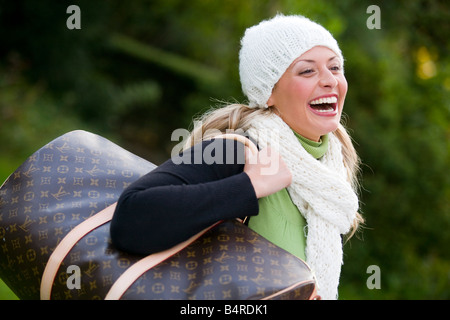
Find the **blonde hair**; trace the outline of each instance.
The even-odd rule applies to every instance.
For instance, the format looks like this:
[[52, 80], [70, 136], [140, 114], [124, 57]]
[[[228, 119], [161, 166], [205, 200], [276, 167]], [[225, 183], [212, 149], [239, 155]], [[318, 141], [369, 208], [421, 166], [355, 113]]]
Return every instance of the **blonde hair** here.
[[[211, 109], [202, 115], [194, 121], [194, 127], [186, 141], [184, 149], [188, 148], [204, 140], [210, 139], [219, 132], [225, 133], [228, 131], [242, 131], [244, 134], [249, 128], [252, 117], [259, 115], [268, 114], [276, 111], [273, 107], [265, 108], [251, 108], [247, 105], [235, 103]], [[340, 123], [337, 128], [333, 133], [338, 138], [342, 145], [342, 150], [344, 161], [344, 166], [347, 168], [348, 180], [357, 194], [359, 190], [359, 184], [358, 180], [360, 161], [352, 142], [351, 138], [344, 126]], [[346, 236], [347, 240], [351, 238], [357, 230], [360, 224], [364, 222], [363, 218], [358, 212], [351, 229]]]

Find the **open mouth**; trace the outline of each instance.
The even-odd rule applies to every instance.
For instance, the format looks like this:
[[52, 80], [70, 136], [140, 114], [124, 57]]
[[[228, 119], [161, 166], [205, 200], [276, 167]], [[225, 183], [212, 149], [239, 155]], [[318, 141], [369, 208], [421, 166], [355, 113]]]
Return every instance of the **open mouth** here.
[[329, 116], [334, 115], [337, 113], [337, 97], [335, 96], [327, 96], [329, 97], [324, 97], [313, 99], [315, 100], [310, 101], [308, 105], [313, 112], [320, 115], [325, 115]]

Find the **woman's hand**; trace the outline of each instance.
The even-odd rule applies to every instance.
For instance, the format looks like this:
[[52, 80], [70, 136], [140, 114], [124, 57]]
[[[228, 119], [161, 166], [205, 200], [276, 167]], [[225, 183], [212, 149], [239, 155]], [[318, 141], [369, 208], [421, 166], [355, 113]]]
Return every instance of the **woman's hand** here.
[[248, 175], [254, 188], [257, 198], [261, 198], [277, 192], [290, 185], [292, 180], [292, 176], [290, 171], [277, 151], [273, 150], [269, 147], [260, 150], [257, 154], [253, 154], [247, 147], [245, 152], [246, 160], [244, 168], [244, 172]]

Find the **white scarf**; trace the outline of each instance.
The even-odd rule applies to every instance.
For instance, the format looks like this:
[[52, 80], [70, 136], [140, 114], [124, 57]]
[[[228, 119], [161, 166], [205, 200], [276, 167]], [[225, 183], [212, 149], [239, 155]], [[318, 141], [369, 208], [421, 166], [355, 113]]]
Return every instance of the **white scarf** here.
[[287, 188], [292, 200], [307, 221], [306, 261], [315, 274], [318, 285], [318, 292], [322, 299], [337, 299], [337, 291], [343, 258], [341, 234], [345, 234], [349, 231], [354, 220], [358, 209], [358, 198], [347, 179], [347, 173], [343, 162], [342, 147], [340, 141], [330, 132], [329, 137], [329, 148], [325, 155], [319, 160], [310, 155], [303, 147], [289, 126], [276, 114], [258, 116], [252, 121], [248, 133], [258, 144], [262, 148], [269, 146], [278, 151], [291, 172], [293, 178], [291, 185]]

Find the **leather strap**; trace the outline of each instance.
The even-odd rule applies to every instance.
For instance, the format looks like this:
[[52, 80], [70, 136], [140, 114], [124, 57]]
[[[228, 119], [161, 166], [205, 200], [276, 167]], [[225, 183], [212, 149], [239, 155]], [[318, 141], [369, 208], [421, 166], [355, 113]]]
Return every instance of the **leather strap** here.
[[67, 234], [57, 246], [51, 255], [44, 270], [41, 281], [40, 296], [41, 300], [50, 300], [53, 283], [57, 272], [62, 262], [66, 256], [79, 240], [80, 240], [87, 234], [98, 227], [111, 220], [117, 203], [114, 203], [98, 213], [79, 224]]
[[[128, 269], [118, 278], [110, 289], [104, 300], [119, 300], [129, 287], [144, 273], [188, 246], [209, 230], [223, 221], [219, 221], [183, 242], [167, 250], [150, 255], [140, 260]], [[254, 143], [243, 135], [229, 133], [216, 136], [213, 138], [215, 139], [221, 138], [226, 139], [236, 140], [242, 143], [251, 150], [252, 153], [257, 153], [258, 149]]]
[[127, 269], [114, 283], [106, 295], [105, 300], [119, 300], [132, 284], [143, 274], [155, 266], [169, 258], [188, 246], [209, 230], [224, 221], [220, 221], [216, 223], [198, 233], [187, 240], [171, 248], [148, 256], [140, 260]]
[[[41, 300], [50, 300], [52, 287], [58, 270], [63, 260], [73, 247], [88, 233], [111, 220], [117, 203], [114, 203], [108, 207], [78, 225], [65, 236], [52, 253], [47, 263], [42, 276], [41, 283], [40, 294]], [[170, 249], [150, 255], [138, 261], [124, 272], [117, 280], [110, 289], [105, 299], [112, 300], [119, 299], [128, 288], [145, 272], [153, 267], [181, 250], [193, 242], [210, 229], [222, 222], [220, 221], [215, 224], [205, 229], [183, 242]], [[226, 133], [214, 137], [215, 139], [219, 138], [235, 140], [240, 142], [250, 149], [253, 154], [258, 152], [256, 145], [249, 139], [242, 135], [230, 133]]]

